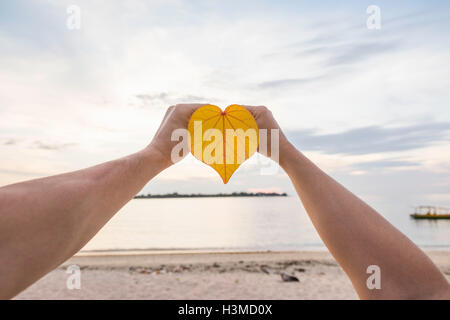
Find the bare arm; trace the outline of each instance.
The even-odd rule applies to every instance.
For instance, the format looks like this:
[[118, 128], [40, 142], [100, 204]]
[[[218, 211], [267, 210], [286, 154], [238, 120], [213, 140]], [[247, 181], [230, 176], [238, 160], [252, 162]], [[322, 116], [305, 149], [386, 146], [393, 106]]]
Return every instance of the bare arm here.
[[50, 177], [14, 184], [0, 188], [0, 299], [11, 298], [25, 288], [69, 258], [84, 246], [116, 212], [139, 192], [146, 183], [164, 169], [171, 165], [170, 154], [174, 142], [170, 141], [171, 132], [178, 128], [186, 128], [190, 115], [200, 105], [186, 105], [169, 109], [151, 144], [143, 150], [124, 158], [102, 164], [86, 169]]
[[[432, 262], [418, 247], [373, 209], [322, 171], [287, 141], [286, 137], [281, 132], [279, 145], [280, 149], [279, 163], [291, 179], [302, 202], [320, 236], [332, 254], [350, 278], [359, 296], [365, 299], [425, 299], [450, 298], [450, 286], [443, 275]], [[260, 128], [280, 128], [269, 111], [264, 108], [247, 107], [255, 116]], [[369, 290], [365, 284], [369, 276], [366, 271], [369, 265], [376, 265], [380, 267], [381, 273], [381, 290]]]

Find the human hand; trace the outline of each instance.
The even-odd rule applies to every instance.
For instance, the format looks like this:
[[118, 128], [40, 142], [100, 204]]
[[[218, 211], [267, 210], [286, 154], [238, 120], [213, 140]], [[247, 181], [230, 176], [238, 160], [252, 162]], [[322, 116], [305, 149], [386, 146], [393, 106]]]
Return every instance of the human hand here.
[[[147, 148], [152, 149], [151, 152], [157, 152], [160, 156], [161, 161], [165, 162], [168, 166], [174, 163], [174, 159], [171, 159], [171, 154], [173, 149], [180, 141], [171, 141], [172, 133], [177, 129], [187, 129], [189, 120], [194, 111], [205, 104], [177, 104], [168, 108], [159, 128], [156, 133], [153, 139]], [[179, 155], [179, 156], [183, 157], [187, 154]], [[181, 160], [179, 157], [177, 160]]]
[[[173, 131], [177, 129], [186, 129], [190, 118], [196, 109], [206, 104], [178, 104], [173, 106], [169, 107], [163, 119], [161, 124], [148, 148], [152, 149], [151, 152], [156, 152], [160, 155], [160, 159], [169, 166], [175, 162], [171, 158], [171, 154], [173, 149], [180, 141], [172, 141], [171, 138]], [[251, 106], [243, 105], [252, 115], [256, 120], [259, 129], [267, 129], [267, 148], [259, 148], [259, 152], [265, 156], [271, 157], [271, 151], [273, 147], [278, 148], [280, 154], [285, 147], [290, 145], [288, 141], [273, 116], [271, 111], [266, 106]], [[272, 130], [278, 130], [278, 145], [272, 147]], [[180, 156], [184, 158], [185, 154]]]
[[[271, 152], [274, 148], [278, 148], [279, 156], [286, 147], [290, 145], [287, 139], [274, 117], [272, 113], [267, 107], [263, 106], [251, 106], [243, 105], [252, 115], [255, 119], [257, 123], [259, 129], [267, 129], [267, 147], [263, 148], [259, 147], [258, 151], [265, 156], [273, 158]], [[272, 133], [275, 133], [271, 130], [278, 130], [278, 138], [277, 145], [272, 146]], [[273, 159], [278, 161], [280, 159]]]

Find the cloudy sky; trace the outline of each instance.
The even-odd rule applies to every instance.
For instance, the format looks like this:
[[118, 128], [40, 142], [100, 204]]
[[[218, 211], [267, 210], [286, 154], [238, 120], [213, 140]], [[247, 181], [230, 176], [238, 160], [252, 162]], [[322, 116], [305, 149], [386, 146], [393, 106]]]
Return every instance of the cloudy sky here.
[[[364, 199], [379, 208], [395, 203], [404, 206], [426, 203], [450, 206], [450, 3], [446, 1], [319, 1], [199, 1], [161, 0], [147, 1], [5, 0], [0, 2], [0, 185], [82, 168], [135, 152], [150, 141], [167, 107], [173, 103], [203, 102], [225, 107], [231, 103], [267, 105], [294, 144], [327, 172]], [[189, 157], [164, 172], [146, 186], [143, 192], [225, 192], [255, 190], [294, 191], [282, 169], [272, 175], [261, 175], [261, 167], [268, 165], [257, 161], [245, 164], [225, 186], [212, 169]], [[381, 30], [367, 29], [368, 5], [378, 5], [381, 10]], [[68, 5], [77, 5], [81, 10], [81, 29], [67, 29]]]

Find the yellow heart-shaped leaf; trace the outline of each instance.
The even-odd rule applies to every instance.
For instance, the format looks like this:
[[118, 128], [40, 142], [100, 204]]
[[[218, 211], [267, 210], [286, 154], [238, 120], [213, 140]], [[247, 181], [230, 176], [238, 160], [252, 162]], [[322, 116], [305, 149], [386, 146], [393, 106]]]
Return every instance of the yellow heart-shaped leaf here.
[[225, 185], [232, 175], [238, 168], [241, 164], [255, 153], [258, 147], [259, 141], [259, 133], [257, 123], [249, 111], [240, 105], [230, 105], [223, 111], [218, 107], [214, 105], [206, 105], [199, 108], [194, 112], [189, 121], [188, 128], [190, 135], [190, 145], [192, 154], [198, 159], [210, 166], [219, 173]]

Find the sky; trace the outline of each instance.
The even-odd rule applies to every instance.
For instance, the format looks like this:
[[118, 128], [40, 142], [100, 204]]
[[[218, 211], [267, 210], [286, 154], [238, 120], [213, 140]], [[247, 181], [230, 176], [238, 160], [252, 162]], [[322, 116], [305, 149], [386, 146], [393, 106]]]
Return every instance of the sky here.
[[[419, 204], [450, 205], [450, 3], [446, 1], [266, 1], [196, 1], [164, 0], [147, 1], [5, 0], [0, 2], [0, 186], [31, 179], [79, 169], [124, 156], [142, 149], [150, 142], [168, 106], [178, 103], [211, 103], [224, 108], [229, 104], [264, 105], [269, 107], [290, 140], [321, 168], [362, 198], [379, 209], [395, 206], [406, 207]], [[190, 156], [160, 174], [143, 189], [141, 193], [267, 191], [295, 193], [286, 174], [279, 168], [270, 174], [261, 174], [261, 168], [268, 165], [262, 158], [251, 159], [242, 166], [225, 186], [214, 170]], [[370, 15], [366, 11], [371, 4], [380, 7], [381, 29], [368, 29], [366, 22]], [[74, 4], [81, 9], [80, 29], [69, 29], [67, 7]]]

